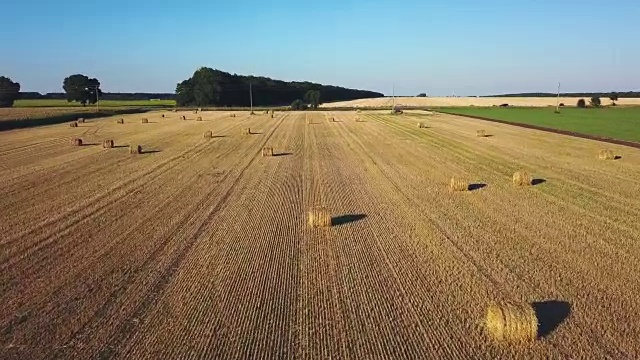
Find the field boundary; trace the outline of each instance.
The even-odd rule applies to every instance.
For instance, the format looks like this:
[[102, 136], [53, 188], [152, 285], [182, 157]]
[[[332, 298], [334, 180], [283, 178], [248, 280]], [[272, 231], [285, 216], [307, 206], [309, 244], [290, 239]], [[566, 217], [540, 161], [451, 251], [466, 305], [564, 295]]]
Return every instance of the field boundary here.
[[601, 136], [587, 134], [565, 130], [546, 127], [522, 123], [519, 123], [479, 116], [465, 114], [461, 114], [453, 112], [443, 111], [432, 109], [432, 111], [444, 114], [464, 117], [474, 119], [486, 121], [521, 127], [536, 130], [554, 133], [569, 136], [586, 139], [609, 143], [640, 149], [640, 143]]
[[53, 116], [36, 118], [4, 120], [0, 120], [0, 131], [4, 131], [50, 125], [73, 121], [79, 118], [87, 119], [108, 117], [118, 115], [144, 113], [158, 109], [138, 108], [127, 108], [129, 109], [107, 110], [96, 112], [71, 112]]

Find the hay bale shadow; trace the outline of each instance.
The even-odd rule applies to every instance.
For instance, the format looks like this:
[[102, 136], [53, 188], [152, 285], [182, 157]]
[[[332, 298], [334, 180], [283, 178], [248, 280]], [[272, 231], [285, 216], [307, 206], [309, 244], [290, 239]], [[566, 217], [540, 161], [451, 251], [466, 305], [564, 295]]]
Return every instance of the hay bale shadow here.
[[532, 304], [538, 320], [538, 338], [542, 338], [548, 336], [554, 331], [567, 319], [571, 312], [571, 306], [567, 301], [549, 300], [548, 301], [536, 302]]
[[614, 155], [614, 160], [617, 160], [622, 159], [622, 156], [616, 155], [615, 157]]
[[161, 152], [161, 150], [144, 150], [139, 154], [149, 154]]
[[216, 135], [212, 136], [212, 138], [225, 138], [228, 136], [224, 135]]
[[97, 146], [102, 144], [99, 143], [84, 143], [80, 146], [86, 147], [84, 146]]
[[260, 135], [263, 133], [261, 132], [256, 132], [252, 131], [248, 134], [251, 135]]
[[486, 138], [489, 138], [495, 136], [492, 134], [487, 134], [482, 137]]
[[468, 186], [468, 191], [473, 191], [481, 189], [486, 187], [488, 185], [484, 183], [473, 183]]
[[112, 148], [127, 148], [130, 146], [126, 145], [116, 145]]
[[273, 155], [274, 157], [285, 156], [289, 156], [294, 154], [290, 152], [283, 152], [281, 153], [274, 153]]
[[546, 181], [545, 179], [537, 178], [538, 179], [533, 179], [531, 183], [532, 186], [540, 185], [541, 184], [546, 183]]
[[366, 218], [366, 214], [347, 214], [349, 215], [344, 215], [332, 217], [331, 221], [331, 225], [334, 226], [338, 226], [343, 225], [349, 223], [356, 222]]

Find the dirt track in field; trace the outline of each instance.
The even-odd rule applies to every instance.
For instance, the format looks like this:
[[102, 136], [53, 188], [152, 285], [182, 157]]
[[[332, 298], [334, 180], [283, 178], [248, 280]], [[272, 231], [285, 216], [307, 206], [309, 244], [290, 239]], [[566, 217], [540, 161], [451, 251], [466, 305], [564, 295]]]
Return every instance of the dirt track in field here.
[[[92, 120], [73, 129], [66, 124], [0, 133], [0, 325], [0, 358], [111, 358], [134, 359], [189, 358], [462, 358], [640, 357], [640, 297], [640, 245], [640, 151], [610, 144], [619, 160], [603, 161], [596, 159], [603, 143], [453, 116], [359, 114], [365, 122], [354, 122], [356, 113], [290, 112], [274, 116], [206, 112], [198, 115], [187, 113], [124, 115], [125, 124], [115, 124], [115, 118]], [[495, 344], [484, 334], [482, 321], [489, 302], [506, 300], [536, 303], [546, 336], [524, 347]], [[317, 204], [330, 208], [336, 225], [325, 230], [306, 227], [305, 211]], [[525, 189], [511, 186], [511, 175], [519, 168], [531, 171], [540, 184]], [[456, 175], [479, 187], [474, 191], [450, 194], [447, 182]], [[145, 154], [128, 155], [128, 144], [141, 144]], [[277, 156], [261, 158], [262, 146], [272, 146]], [[115, 139], [116, 149], [101, 149], [103, 139]], [[72, 147], [70, 138], [79, 136], [88, 146]], [[476, 138], [477, 129], [485, 129], [490, 137]], [[202, 137], [206, 130], [213, 130], [213, 140]], [[251, 127], [253, 135], [241, 135], [244, 127]]]
[[[372, 107], [390, 107], [395, 103], [397, 105], [413, 107], [446, 107], [469, 106], [498, 106], [505, 103], [511, 106], [526, 107], [535, 107], [556, 106], [557, 102], [557, 98], [553, 97], [483, 97], [479, 98], [473, 97], [395, 97], [395, 99], [388, 97], [382, 98], [360, 99], [356, 100], [321, 104], [321, 107], [330, 108], [349, 107], [347, 108]], [[615, 102], [619, 105], [640, 105], [640, 98], [622, 98]], [[581, 97], [561, 97], [559, 101], [567, 106], [575, 106], [577, 102]], [[602, 96], [602, 102], [604, 106], [610, 104], [610, 100]], [[590, 98], [583, 98], [588, 101]]]

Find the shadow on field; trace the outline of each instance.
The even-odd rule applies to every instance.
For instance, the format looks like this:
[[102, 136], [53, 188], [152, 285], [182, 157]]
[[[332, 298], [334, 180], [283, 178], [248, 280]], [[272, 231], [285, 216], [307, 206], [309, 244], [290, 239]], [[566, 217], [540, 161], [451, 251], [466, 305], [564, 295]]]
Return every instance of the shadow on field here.
[[539, 179], [533, 179], [531, 184], [534, 186], [542, 184], [546, 182], [546, 180], [544, 179], [537, 178]]
[[80, 146], [96, 146], [101, 145], [100, 143], [84, 143]]
[[149, 154], [161, 152], [161, 150], [144, 150], [140, 153], [143, 154]]
[[538, 338], [542, 338], [547, 336], [557, 329], [571, 313], [571, 306], [567, 301], [549, 300], [550, 301], [535, 302], [532, 304], [538, 320]]
[[261, 132], [257, 132], [251, 131], [249, 135], [260, 135], [263, 133]]
[[116, 145], [112, 148], [128, 148], [128, 145]]
[[484, 183], [473, 183], [468, 186], [468, 190], [471, 191], [473, 191], [481, 189], [486, 187], [488, 185]]
[[615, 157], [614, 155], [614, 160], [617, 160], [622, 159], [622, 156], [616, 155]]
[[491, 134], [487, 134], [481, 137], [488, 138], [492, 137], [495, 135]]
[[214, 135], [216, 136], [212, 136], [212, 138], [225, 138], [228, 136], [224, 135]]
[[288, 156], [293, 155], [293, 153], [289, 152], [283, 152], [281, 153], [274, 153], [273, 157]]
[[347, 214], [349, 215], [344, 215], [332, 217], [331, 222], [332, 226], [338, 226], [353, 222], [356, 222], [366, 218], [366, 214]]

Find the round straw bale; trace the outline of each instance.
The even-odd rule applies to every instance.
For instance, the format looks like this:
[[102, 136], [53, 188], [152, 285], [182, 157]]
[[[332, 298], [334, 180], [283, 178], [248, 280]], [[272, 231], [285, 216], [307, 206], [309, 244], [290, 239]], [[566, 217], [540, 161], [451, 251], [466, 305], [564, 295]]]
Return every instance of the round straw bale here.
[[212, 132], [213, 131], [206, 131], [204, 134], [204, 138], [211, 138], [213, 137]]
[[139, 145], [129, 145], [129, 153], [132, 154], [141, 154], [142, 152], [142, 147]]
[[516, 343], [532, 342], [537, 338], [538, 328], [538, 320], [535, 311], [531, 305], [526, 303], [521, 304], [509, 303], [498, 304], [494, 303], [489, 305], [486, 316], [485, 325], [488, 335], [497, 341]]
[[308, 224], [312, 227], [330, 227], [332, 224], [330, 215], [328, 209], [321, 207], [315, 207], [310, 210], [308, 214]]
[[124, 119], [122, 118], [120, 119], [118, 119], [117, 122], [119, 124], [124, 124]]
[[73, 138], [71, 142], [73, 146], [82, 146], [82, 140], [79, 138]]
[[608, 149], [603, 149], [599, 151], [599, 159], [604, 160], [612, 160], [615, 158], [612, 150]]
[[479, 137], [486, 137], [486, 131], [484, 130], [477, 130], [476, 132], [476, 136]]
[[148, 119], [146, 118], [142, 118], [142, 121], [140, 121], [144, 124], [148, 123]]
[[164, 118], [165, 118], [165, 114], [161, 114], [161, 117]]
[[453, 191], [467, 191], [469, 186], [469, 184], [465, 181], [458, 178], [452, 177], [450, 183], [450, 190]]
[[202, 121], [202, 117], [198, 117], [197, 116], [196, 121]]
[[272, 156], [274, 155], [273, 148], [271, 147], [264, 147], [262, 150], [262, 155], [263, 157]]
[[243, 128], [242, 130], [242, 134], [245, 135], [250, 135], [251, 133], [251, 132], [250, 128]]
[[78, 127], [78, 123], [77, 122], [73, 122], [69, 124], [71, 128], [72, 127], [73, 128]]
[[513, 179], [513, 184], [517, 186], [527, 186], [532, 185], [532, 175], [525, 171], [521, 171], [514, 172], [513, 176], [512, 181]]
[[78, 118], [77, 121], [79, 123], [85, 123], [85, 119], [83, 118]]
[[422, 122], [418, 122], [417, 125], [418, 128], [425, 128], [425, 124]]
[[233, 112], [231, 115], [232, 118], [235, 118], [236, 116]]
[[186, 120], [186, 116], [183, 115], [182, 118], [182, 120]]
[[114, 148], [114, 141], [112, 140], [104, 140], [103, 143], [103, 148]]

